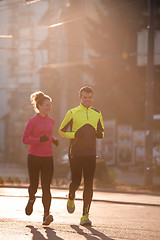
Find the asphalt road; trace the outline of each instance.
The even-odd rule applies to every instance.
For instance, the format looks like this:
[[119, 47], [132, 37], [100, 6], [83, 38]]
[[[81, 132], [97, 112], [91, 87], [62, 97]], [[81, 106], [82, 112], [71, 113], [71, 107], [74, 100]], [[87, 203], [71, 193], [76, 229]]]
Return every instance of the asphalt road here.
[[37, 198], [34, 207], [34, 213], [30, 216], [26, 216], [24, 211], [27, 201], [27, 189], [0, 189], [0, 239], [6, 240], [58, 240], [62, 239], [67, 240], [93, 240], [99, 239], [104, 240], [160, 240], [160, 207], [159, 196], [142, 195], [133, 194], [105, 193], [97, 192], [95, 193], [90, 212], [90, 218], [94, 226], [90, 227], [83, 227], [79, 225], [82, 210], [81, 191], [77, 192], [76, 210], [73, 214], [69, 214], [66, 209], [66, 190], [52, 190], [55, 194], [55, 198], [52, 199], [51, 211], [54, 217], [54, 222], [47, 227], [42, 226], [43, 208], [40, 195], [41, 193], [41, 189], [37, 194]]

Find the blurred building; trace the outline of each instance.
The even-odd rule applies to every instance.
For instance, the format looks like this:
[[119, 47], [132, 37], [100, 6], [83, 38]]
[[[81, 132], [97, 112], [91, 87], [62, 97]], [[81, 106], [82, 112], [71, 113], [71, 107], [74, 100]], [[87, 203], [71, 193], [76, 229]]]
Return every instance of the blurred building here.
[[[34, 91], [41, 90], [53, 98], [53, 105], [52, 116], [56, 121], [54, 135], [58, 135], [57, 130], [67, 110], [79, 104], [78, 94], [80, 87], [88, 84], [94, 87], [95, 91], [95, 106], [102, 111], [105, 120], [115, 119], [112, 127], [108, 126], [107, 135], [105, 139], [107, 146], [104, 146], [103, 155], [109, 151], [109, 161], [113, 163], [119, 160], [115, 158], [117, 149], [116, 143], [113, 144], [115, 137], [114, 124], [121, 125], [134, 125], [132, 130], [143, 130], [144, 126], [144, 119], [146, 66], [137, 66], [137, 32], [141, 32], [147, 25], [148, 19], [148, 1], [138, 1], [130, 3], [126, 0], [121, 1], [115, 0], [103, 0], [99, 1], [95, 0], [58, 0], [32, 1], [2, 0], [0, 3], [0, 23], [1, 29], [0, 36], [0, 69], [1, 73], [0, 84], [0, 161], [14, 162], [21, 163], [26, 161], [26, 157], [27, 147], [22, 144], [22, 136], [26, 122], [34, 113], [29, 101], [30, 94]], [[159, 66], [155, 66], [155, 113], [159, 113], [160, 100], [159, 93], [160, 86], [159, 81], [160, 71]], [[55, 150], [57, 156], [66, 154], [68, 141], [62, 140], [59, 148]], [[155, 29], [159, 30], [160, 7], [157, 0], [157, 5], [155, 19]], [[5, 39], [2, 35], [6, 35]]]
[[41, 90], [53, 98], [53, 108], [52, 115], [56, 121], [56, 127], [53, 135], [58, 135], [57, 130], [68, 108], [74, 107], [79, 103], [78, 94], [80, 87], [88, 83], [93, 83], [86, 76], [84, 69], [87, 64], [87, 49], [85, 49], [84, 15], [87, 1], [70, 1], [66, 0], [52, 1], [48, 0], [37, 3], [33, 1], [24, 1], [17, 3], [17, 0], [7, 0], [0, 3], [0, 11], [2, 11], [1, 20], [1, 24], [7, 26], [6, 35], [11, 37], [1, 43], [3, 47], [1, 49], [1, 63], [4, 55], [5, 63], [1, 64], [2, 79], [1, 77], [1, 93], [0, 98], [3, 103], [0, 119], [0, 129], [1, 133], [0, 140], [0, 161], [19, 163], [26, 161], [25, 156], [27, 149], [22, 143], [22, 137], [25, 125], [27, 121], [34, 113], [30, 105], [29, 100], [30, 94], [34, 91]]
[[3, 101], [3, 106], [0, 118], [1, 146], [1, 150], [0, 161], [15, 163], [22, 163], [26, 161], [24, 154], [26, 153], [26, 149], [22, 142], [22, 137], [25, 125], [29, 117], [33, 116], [33, 112], [29, 102], [30, 94], [34, 91], [40, 89], [40, 83], [37, 71], [42, 64], [42, 59], [38, 50], [37, 49], [38, 44], [48, 32], [44, 30], [42, 36], [41, 31], [37, 24], [39, 18], [39, 14], [44, 12], [46, 3], [41, 5], [41, 9], [34, 8], [24, 2], [18, 4], [17, 1], [8, 1], [10, 0], [0, 3], [1, 19], [1, 25], [7, 26], [6, 35], [12, 36], [7, 41], [6, 46], [1, 48], [1, 62], [3, 62], [3, 58], [7, 58], [5, 64], [1, 65], [2, 69], [1, 70], [2, 74], [0, 92], [1, 103]]

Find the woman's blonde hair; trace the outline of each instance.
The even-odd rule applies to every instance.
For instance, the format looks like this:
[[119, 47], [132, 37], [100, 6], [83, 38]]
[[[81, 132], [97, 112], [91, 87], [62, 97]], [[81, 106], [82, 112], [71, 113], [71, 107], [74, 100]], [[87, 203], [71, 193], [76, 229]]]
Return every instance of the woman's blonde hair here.
[[38, 114], [39, 110], [39, 105], [42, 105], [43, 104], [45, 100], [50, 100], [48, 101], [52, 102], [52, 99], [47, 95], [46, 95], [41, 91], [37, 91], [33, 93], [32, 93], [30, 97], [31, 104], [33, 105], [35, 112], [37, 112]]

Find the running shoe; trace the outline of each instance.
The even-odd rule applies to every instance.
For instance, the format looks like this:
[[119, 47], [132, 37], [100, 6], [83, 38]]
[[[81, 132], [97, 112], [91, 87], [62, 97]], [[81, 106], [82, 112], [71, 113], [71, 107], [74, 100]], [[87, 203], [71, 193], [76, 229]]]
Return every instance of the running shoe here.
[[52, 215], [47, 213], [48, 214], [44, 214], [43, 219], [43, 223], [41, 224], [45, 225], [49, 225], [52, 221], [53, 223], [53, 216]]
[[92, 223], [89, 219], [89, 214], [86, 214], [82, 216], [80, 220], [80, 225], [85, 226], [91, 226], [92, 224]]
[[70, 200], [68, 197], [67, 205], [67, 209], [69, 213], [73, 213], [75, 210], [74, 198], [73, 200]]
[[33, 211], [33, 206], [36, 198], [32, 199], [34, 200], [29, 199], [26, 207], [25, 210], [26, 215], [31, 215]]

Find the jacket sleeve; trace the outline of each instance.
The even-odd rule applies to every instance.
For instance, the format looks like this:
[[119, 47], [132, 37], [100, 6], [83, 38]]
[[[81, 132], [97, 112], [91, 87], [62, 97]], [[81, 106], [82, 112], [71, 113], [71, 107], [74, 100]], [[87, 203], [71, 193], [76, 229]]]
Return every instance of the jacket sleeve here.
[[59, 130], [59, 134], [63, 137], [70, 139], [74, 139], [75, 137], [75, 132], [72, 131], [72, 127], [73, 121], [72, 114], [71, 110], [69, 110], [66, 115], [60, 126]]
[[104, 137], [104, 125], [102, 116], [101, 112], [99, 113], [100, 117], [97, 125], [97, 132], [96, 136], [99, 140], [100, 139]]
[[40, 143], [40, 139], [39, 137], [35, 138], [34, 139], [31, 135], [32, 131], [32, 122], [29, 120], [25, 128], [25, 130], [23, 136], [23, 143], [29, 145]]

